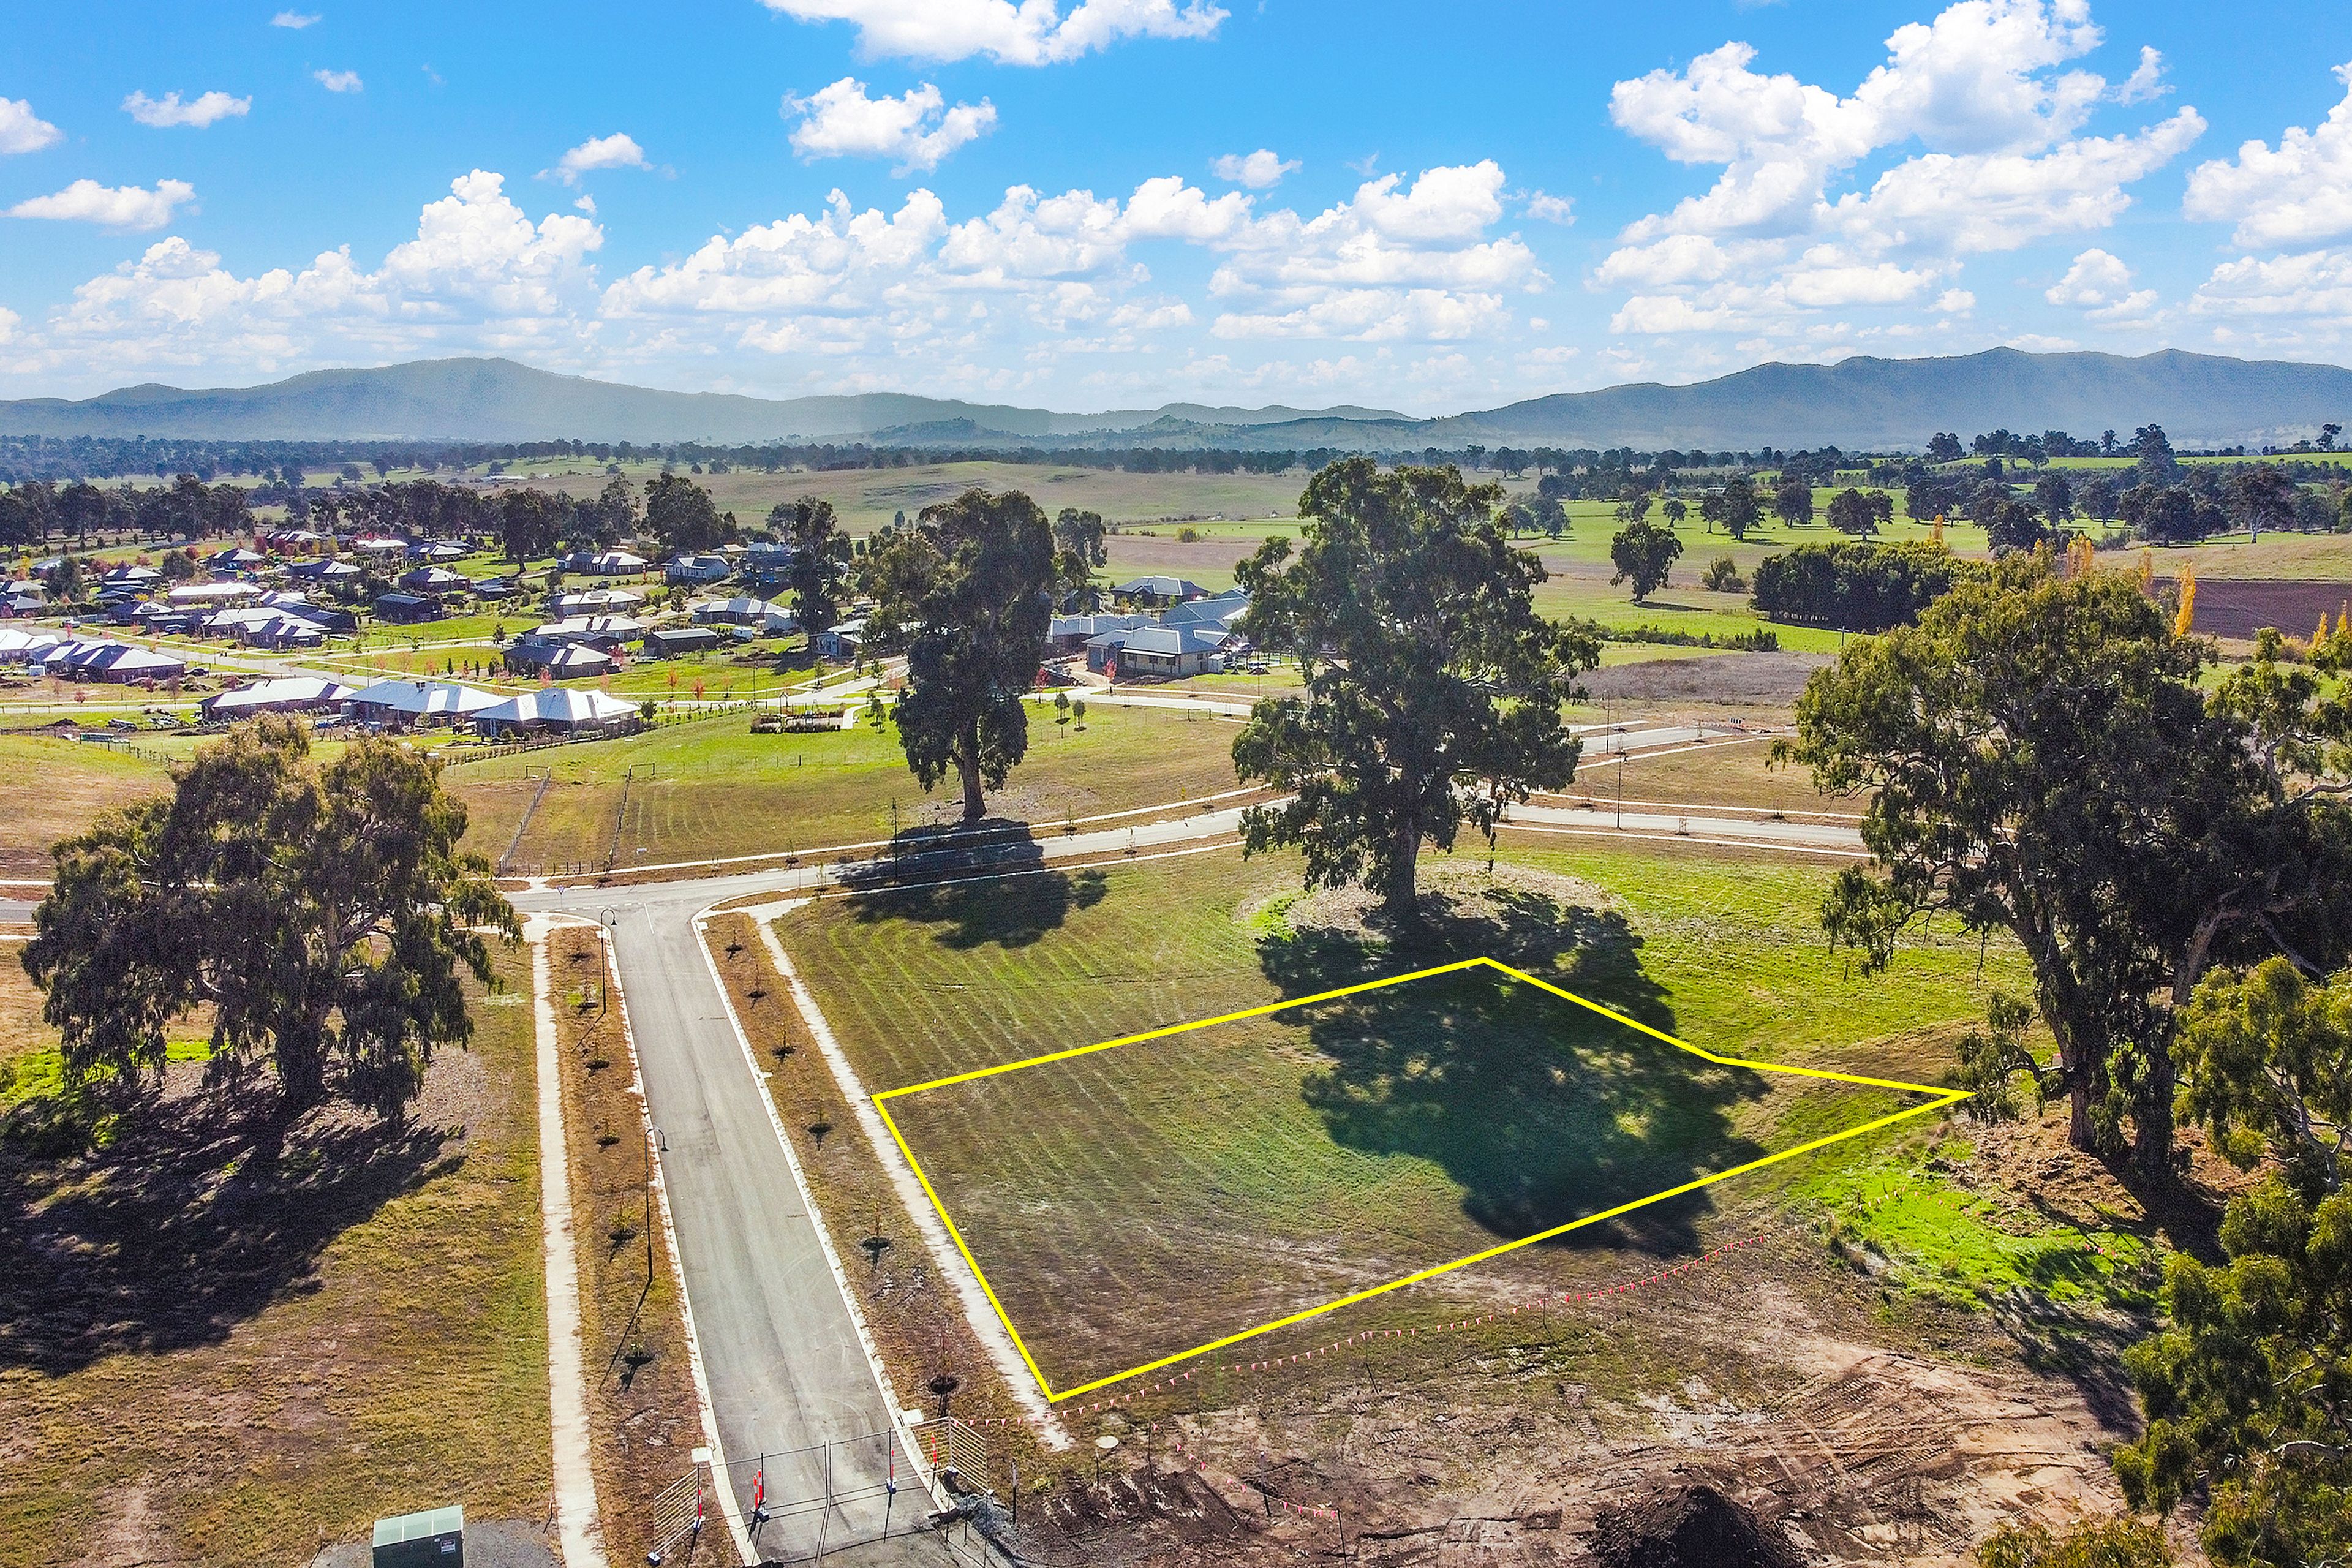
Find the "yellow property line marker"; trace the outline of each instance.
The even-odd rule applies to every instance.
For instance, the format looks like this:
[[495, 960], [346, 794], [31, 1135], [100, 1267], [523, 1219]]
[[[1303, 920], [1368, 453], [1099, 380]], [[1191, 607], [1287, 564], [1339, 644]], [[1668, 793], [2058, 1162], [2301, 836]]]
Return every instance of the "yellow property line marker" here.
[[[1969, 1096], [1963, 1090], [1724, 1056], [1690, 1044], [1614, 1010], [1491, 958], [1481, 956], [929, 1080], [876, 1093], [871, 1100], [1024, 1363], [1049, 1401], [1059, 1403], [1595, 1224], [1956, 1104]], [[890, 1111], [888, 1100], [1127, 1046], [1338, 999], [1477, 967], [1487, 967], [1716, 1065], [1927, 1095], [1927, 1102], [1532, 1235], [1474, 1253], [1066, 1390], [1055, 1390], [1038, 1365]]]

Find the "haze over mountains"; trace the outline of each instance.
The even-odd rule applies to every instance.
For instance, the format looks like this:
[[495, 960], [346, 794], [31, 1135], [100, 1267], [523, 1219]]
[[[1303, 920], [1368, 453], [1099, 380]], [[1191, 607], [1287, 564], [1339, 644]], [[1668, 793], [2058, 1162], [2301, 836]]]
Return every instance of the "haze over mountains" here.
[[803, 440], [951, 447], [1032, 445], [1404, 451], [1475, 444], [1607, 448], [1919, 448], [1932, 432], [2061, 428], [2081, 437], [2159, 423], [2178, 446], [2263, 445], [2313, 436], [2325, 422], [2352, 424], [2352, 369], [2328, 364], [2244, 360], [2168, 351], [2139, 357], [1995, 349], [1966, 356], [1902, 360], [1854, 357], [1832, 365], [1765, 364], [1693, 385], [1642, 384], [1543, 396], [1493, 409], [1421, 420], [1374, 408], [1213, 407], [1192, 404], [1084, 415], [893, 394], [774, 399], [648, 389], [545, 372], [503, 359], [453, 359], [311, 373], [251, 388], [183, 389], [148, 384], [79, 400], [0, 401], [0, 435], [260, 439], [579, 440], [736, 444]]

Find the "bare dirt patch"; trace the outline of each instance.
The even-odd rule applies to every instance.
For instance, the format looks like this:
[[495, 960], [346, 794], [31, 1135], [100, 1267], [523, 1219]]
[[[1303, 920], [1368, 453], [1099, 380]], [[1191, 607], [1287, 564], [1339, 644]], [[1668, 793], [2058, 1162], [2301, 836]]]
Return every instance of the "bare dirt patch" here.
[[[2293, 637], [2309, 637], [2323, 613], [2334, 618], [2352, 601], [2352, 584], [2341, 580], [2258, 580], [2199, 577], [2192, 630], [2199, 634], [2233, 639], [2252, 639], [2262, 629], [2272, 626]], [[2160, 584], [2167, 590], [2176, 585], [2168, 579]]]
[[1592, 701], [1709, 701], [1784, 705], [1795, 701], [1812, 673], [1832, 661], [1829, 654], [1786, 652], [1725, 653], [1703, 658], [1664, 658], [1608, 667], [1587, 673], [1579, 679]]

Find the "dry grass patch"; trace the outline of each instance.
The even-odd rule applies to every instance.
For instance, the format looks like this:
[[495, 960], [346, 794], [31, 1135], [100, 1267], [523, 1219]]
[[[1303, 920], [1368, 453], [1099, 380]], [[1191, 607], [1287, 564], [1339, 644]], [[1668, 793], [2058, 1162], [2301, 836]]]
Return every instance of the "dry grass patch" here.
[[51, 869], [50, 846], [87, 828], [103, 811], [167, 792], [170, 783], [163, 765], [114, 752], [97, 745], [25, 735], [0, 735], [0, 878], [46, 878]]
[[321, 1111], [297, 1126], [275, 1171], [257, 1167], [241, 1127], [215, 1117], [187, 1093], [194, 1066], [175, 1067], [165, 1096], [97, 1152], [51, 1163], [0, 1144], [0, 1564], [300, 1562], [329, 1542], [362, 1536], [375, 1517], [457, 1501], [477, 1518], [545, 1519], [549, 1510], [549, 1411], [528, 961], [517, 952], [499, 955], [502, 992], [471, 996], [478, 1026], [471, 1048], [439, 1053], [406, 1129], [387, 1131], [347, 1111]]

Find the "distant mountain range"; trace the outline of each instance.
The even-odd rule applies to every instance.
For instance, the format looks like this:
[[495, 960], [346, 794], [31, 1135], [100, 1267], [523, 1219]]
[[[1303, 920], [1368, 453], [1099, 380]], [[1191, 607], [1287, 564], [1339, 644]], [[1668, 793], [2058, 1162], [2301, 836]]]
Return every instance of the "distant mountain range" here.
[[2327, 364], [2245, 360], [2168, 351], [2138, 357], [1996, 349], [1967, 356], [1902, 360], [1854, 357], [1832, 365], [1765, 364], [1693, 385], [1642, 384], [1549, 396], [1428, 420], [1361, 406], [1244, 408], [1188, 404], [1087, 415], [888, 394], [776, 399], [656, 390], [552, 374], [502, 359], [454, 359], [316, 372], [251, 388], [180, 389], [149, 383], [82, 400], [0, 400], [0, 435], [156, 437], [208, 439], [580, 440], [739, 444], [793, 439], [962, 447], [1025, 445], [1405, 451], [1437, 446], [1748, 449], [1835, 445], [1851, 449], [1920, 448], [1934, 431], [2065, 429], [2080, 437], [2157, 422], [2182, 447], [2291, 442], [2330, 422], [2352, 424], [2352, 369]]

